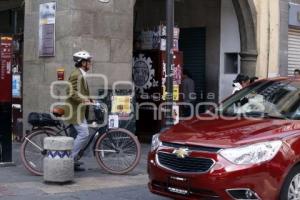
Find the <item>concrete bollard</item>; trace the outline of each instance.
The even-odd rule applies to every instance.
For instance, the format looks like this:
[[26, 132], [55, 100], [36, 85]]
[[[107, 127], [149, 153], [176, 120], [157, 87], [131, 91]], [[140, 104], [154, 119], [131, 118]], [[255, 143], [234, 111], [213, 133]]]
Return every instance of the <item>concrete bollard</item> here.
[[70, 137], [65, 137], [60, 136], [56, 137], [46, 137], [44, 140], [44, 147], [47, 151], [47, 155], [44, 159], [44, 180], [45, 182], [64, 183], [73, 181], [74, 177], [74, 161], [72, 157], [71, 156], [71, 151], [73, 147], [74, 139]]

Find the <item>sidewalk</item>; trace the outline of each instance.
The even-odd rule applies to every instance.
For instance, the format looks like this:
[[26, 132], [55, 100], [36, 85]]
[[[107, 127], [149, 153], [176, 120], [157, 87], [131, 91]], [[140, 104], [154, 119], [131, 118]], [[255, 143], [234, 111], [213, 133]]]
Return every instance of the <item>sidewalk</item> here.
[[[87, 199], [94, 198], [99, 199], [99, 194], [104, 197], [100, 199], [144, 199], [146, 194], [148, 199], [163, 199], [151, 194], [147, 188], [147, 183], [148, 179], [146, 169], [146, 163], [147, 153], [150, 147], [148, 144], [142, 144], [142, 157], [138, 166], [130, 174], [119, 176], [108, 174], [98, 167], [97, 162], [90, 151], [82, 160], [85, 164], [86, 171], [75, 173], [75, 180], [73, 184], [65, 185], [61, 185], [47, 184], [43, 183], [43, 177], [33, 176], [27, 172], [20, 162], [19, 155], [19, 150], [20, 144], [16, 143], [13, 146], [13, 160], [17, 166], [14, 167], [0, 168], [0, 199], [23, 199]], [[130, 191], [136, 195], [133, 197]], [[124, 197], [128, 194], [128, 198]]]

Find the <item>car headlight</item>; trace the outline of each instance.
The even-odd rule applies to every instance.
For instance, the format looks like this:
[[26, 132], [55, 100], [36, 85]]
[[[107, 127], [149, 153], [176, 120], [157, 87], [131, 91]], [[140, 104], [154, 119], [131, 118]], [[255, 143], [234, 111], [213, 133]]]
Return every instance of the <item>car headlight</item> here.
[[259, 163], [273, 159], [278, 152], [282, 145], [282, 141], [271, 141], [267, 142], [264, 142], [246, 146], [236, 148], [232, 148], [226, 149], [220, 151], [219, 154], [232, 163], [240, 165], [255, 164]]
[[154, 136], [153, 134], [151, 146], [151, 151], [157, 150], [156, 149], [160, 146], [161, 146], [162, 143], [161, 142], [159, 139], [160, 134], [155, 134]]

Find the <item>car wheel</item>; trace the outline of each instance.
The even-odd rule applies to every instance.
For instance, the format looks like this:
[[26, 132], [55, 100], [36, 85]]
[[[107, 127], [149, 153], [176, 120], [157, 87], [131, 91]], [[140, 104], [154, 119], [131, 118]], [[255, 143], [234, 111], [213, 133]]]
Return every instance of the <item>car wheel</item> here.
[[286, 178], [286, 179], [281, 189], [280, 198], [280, 200], [299, 200], [300, 198], [300, 164], [292, 169]]

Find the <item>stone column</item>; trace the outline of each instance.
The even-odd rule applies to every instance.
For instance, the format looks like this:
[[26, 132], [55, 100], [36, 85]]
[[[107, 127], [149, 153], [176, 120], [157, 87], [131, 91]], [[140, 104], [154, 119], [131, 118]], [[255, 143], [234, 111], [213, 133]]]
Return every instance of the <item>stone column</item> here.
[[245, 74], [249, 76], [254, 76], [256, 72], [257, 49], [256, 41], [256, 14], [254, 11], [254, 6], [252, 1], [248, 0], [232, 0], [237, 16], [238, 21], [239, 25], [241, 45], [241, 54], [240, 52], [241, 60], [241, 73]]
[[256, 72], [256, 66], [257, 56], [257, 52], [255, 51], [249, 51], [245, 52], [241, 52], [240, 54], [241, 58], [241, 73], [250, 76], [248, 77], [252, 77], [255, 76]]

